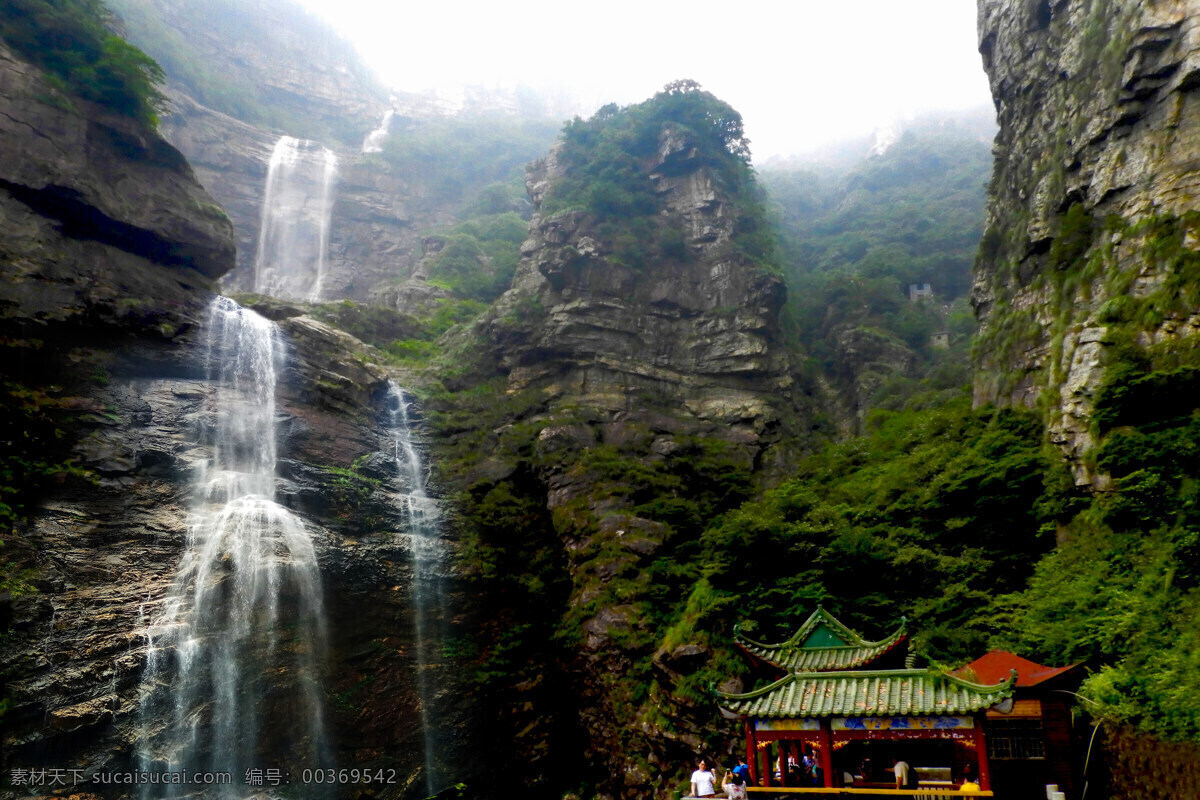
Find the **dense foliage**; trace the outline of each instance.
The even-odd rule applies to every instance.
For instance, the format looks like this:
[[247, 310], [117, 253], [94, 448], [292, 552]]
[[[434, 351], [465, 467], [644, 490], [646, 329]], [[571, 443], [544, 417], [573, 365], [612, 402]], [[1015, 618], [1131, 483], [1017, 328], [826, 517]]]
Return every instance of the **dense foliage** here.
[[164, 73], [153, 59], [108, 29], [109, 12], [101, 0], [0, 0], [0, 37], [23, 57], [45, 70], [57, 87], [71, 95], [104, 105], [149, 125], [156, 124], [158, 109], [163, 99], [158, 87]]
[[[849, 326], [867, 330], [912, 351], [927, 365], [936, 354], [930, 352], [930, 335], [936, 331], [948, 331], [952, 343], [965, 345], [975, 325], [965, 301], [975, 252], [983, 227], [985, 185], [992, 161], [982, 137], [969, 125], [917, 124], [880, 155], [871, 155], [846, 167], [804, 163], [764, 170], [762, 178], [783, 231], [786, 271], [790, 293], [786, 316], [800, 344], [828, 372], [841, 356], [836, 339]], [[921, 303], [909, 303], [908, 289], [912, 285], [930, 284], [934, 299]]]
[[1100, 446], [1089, 455], [1098, 470], [1111, 478], [1111, 490], [1091, 496], [1062, 527], [1060, 548], [1039, 564], [1028, 591], [1012, 597], [1010, 640], [1018, 647], [1059, 661], [1086, 660], [1098, 669], [1081, 690], [1092, 700], [1088, 710], [1104, 718], [1128, 723], [1162, 738], [1200, 740], [1200, 633], [1200, 449], [1200, 402], [1195, 391], [1200, 373], [1200, 351], [1195, 340], [1186, 338], [1143, 349], [1117, 331], [1111, 338], [1112, 358], [1096, 400], [1095, 426], [1101, 435]]
[[632, 106], [605, 105], [587, 120], [576, 118], [564, 128], [557, 159], [566, 174], [549, 188], [541, 208], [548, 215], [575, 208], [596, 216], [598, 232], [613, 249], [613, 259], [632, 269], [642, 269], [657, 259], [685, 259], [690, 256], [683, 231], [661, 217], [662, 206], [651, 169], [663, 174], [707, 166], [720, 189], [733, 201], [737, 221], [731, 246], [743, 257], [764, 270], [778, 271], [775, 231], [767, 224], [761, 194], [749, 164], [749, 145], [739, 113], [691, 80], [673, 82], [649, 100]]
[[465, 298], [481, 301], [490, 301], [508, 288], [520, 257], [520, 246], [528, 233], [528, 222], [515, 212], [472, 216], [455, 226], [446, 234], [440, 237], [439, 250], [430, 265], [430, 278]]
[[[1010, 410], [971, 410], [969, 399], [961, 394], [953, 401], [928, 408], [917, 398], [901, 411], [876, 413], [869, 432], [804, 460], [790, 481], [720, 521], [704, 534], [712, 587], [736, 599], [736, 615], [765, 630], [757, 638], [779, 641], [818, 603], [879, 632], [889, 629], [902, 614], [909, 618], [919, 653], [936, 660], [966, 659], [983, 653], [995, 629], [996, 598], [1023, 587], [1028, 560], [1054, 545], [1043, 527], [1048, 512], [1043, 501], [1056, 473], [1042, 446], [1040, 426], [1032, 414]], [[717, 630], [726, 631], [734, 619], [731, 613]]]

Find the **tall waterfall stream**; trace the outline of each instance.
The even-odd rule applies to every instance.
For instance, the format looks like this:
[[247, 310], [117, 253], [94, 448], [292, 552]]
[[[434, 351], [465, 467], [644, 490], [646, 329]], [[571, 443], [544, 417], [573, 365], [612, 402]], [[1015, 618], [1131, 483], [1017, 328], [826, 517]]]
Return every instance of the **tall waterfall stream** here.
[[275, 145], [268, 166], [255, 264], [255, 291], [286, 300], [320, 302], [322, 295], [338, 161], [335, 153], [315, 142], [283, 135]]
[[[162, 607], [148, 628], [149, 649], [140, 701], [139, 768], [150, 773], [203, 771], [232, 773], [232, 785], [205, 787], [205, 797], [237, 797], [247, 769], [295, 765], [328, 766], [331, 762], [322, 698], [326, 635], [321, 584], [312, 537], [303, 521], [275, 501], [275, 384], [284, 349], [275, 324], [221, 296], [209, 308], [208, 364], [215, 391], [212, 457], [197, 472], [186, 548]], [[180, 796], [198, 787], [144, 786], [143, 797]]]

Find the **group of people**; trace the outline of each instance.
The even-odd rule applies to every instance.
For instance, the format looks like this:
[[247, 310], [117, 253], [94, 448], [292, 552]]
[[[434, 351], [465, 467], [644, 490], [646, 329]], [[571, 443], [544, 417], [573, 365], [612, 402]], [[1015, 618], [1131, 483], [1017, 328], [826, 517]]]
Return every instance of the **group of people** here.
[[[736, 764], [729, 767], [725, 772], [720, 784], [723, 795], [730, 800], [746, 800], [747, 796], [746, 786], [749, 780], [749, 766], [744, 758], [739, 758]], [[691, 777], [691, 797], [717, 797], [717, 776], [708, 767], [706, 760], [701, 760]]]
[[[722, 795], [730, 800], [747, 800], [746, 787], [749, 781], [749, 767], [745, 758], [741, 758], [726, 770], [720, 784]], [[717, 776], [709, 770], [706, 760], [701, 760], [692, 775], [690, 785], [691, 796], [701, 798], [718, 797], [717, 786]], [[809, 785], [820, 786], [820, 769], [810, 749], [805, 754], [802, 764], [792, 759], [785, 763], [781, 757], [779, 766], [781, 770], [789, 770], [789, 775], [798, 774], [808, 778]], [[916, 770], [903, 760], [896, 759], [892, 762], [896, 789], [917, 789], [918, 785]], [[959, 788], [962, 791], [980, 791], [980, 785], [968, 769]], [[865, 769], [865, 774], [869, 774], [869, 769]]]

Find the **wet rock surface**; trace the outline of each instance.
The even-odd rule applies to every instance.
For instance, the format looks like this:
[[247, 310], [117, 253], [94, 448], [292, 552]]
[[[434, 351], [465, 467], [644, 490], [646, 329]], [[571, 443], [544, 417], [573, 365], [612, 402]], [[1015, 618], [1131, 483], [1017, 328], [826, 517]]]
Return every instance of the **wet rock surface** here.
[[[216, 417], [204, 323], [214, 281], [235, 266], [230, 222], [195, 179], [181, 154], [154, 133], [57, 95], [36, 70], [0, 48], [0, 141], [7, 156], [0, 165], [0, 320], [5, 388], [44, 406], [54, 425], [40, 456], [63, 467], [39, 480], [0, 554], [21, 586], [0, 598], [5, 641], [0, 656], [7, 706], [3, 734], [5, 768], [36, 767], [104, 771], [129, 769], [139, 726], [139, 688], [146, 659], [146, 628], [161, 605], [187, 541], [195, 472], [210, 458]], [[277, 303], [267, 310], [279, 321], [290, 355], [278, 388], [279, 499], [299, 514], [313, 533], [325, 589], [333, 680], [323, 690], [339, 764], [395, 770], [395, 784], [375, 789], [374, 797], [399, 797], [421, 782], [420, 708], [410, 595], [412, 545], [396, 495], [411, 490], [383, 456], [394, 445], [380, 412], [387, 376], [361, 341]]]

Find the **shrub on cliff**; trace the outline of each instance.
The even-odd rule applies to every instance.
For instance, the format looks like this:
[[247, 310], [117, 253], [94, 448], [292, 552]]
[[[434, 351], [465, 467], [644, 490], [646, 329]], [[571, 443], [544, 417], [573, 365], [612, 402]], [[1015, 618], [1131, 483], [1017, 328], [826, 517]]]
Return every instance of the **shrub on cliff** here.
[[64, 91], [89, 101], [99, 103], [151, 126], [157, 124], [157, 111], [164, 99], [158, 88], [164, 74], [156, 61], [106, 28], [110, 12], [99, 0], [0, 0], [0, 37], [23, 57], [45, 70]]
[[[757, 267], [777, 273], [775, 232], [766, 219], [762, 196], [749, 163], [750, 153], [740, 114], [691, 80], [674, 81], [649, 100], [632, 106], [605, 105], [587, 120], [576, 118], [564, 127], [558, 158], [566, 173], [548, 191], [541, 210], [548, 215], [571, 208], [581, 209], [597, 217], [599, 232], [611, 243], [616, 258], [631, 268], [641, 268], [648, 257], [687, 258], [686, 247], [681, 247], [681, 232], [661, 217], [662, 201], [656, 193], [650, 170], [665, 174], [706, 166], [731, 202], [737, 219], [731, 247]], [[660, 149], [668, 136], [687, 144], [686, 155], [661, 157]]]
[[1041, 526], [1047, 510], [1040, 505], [1054, 470], [1042, 447], [1040, 427], [1032, 414], [1013, 410], [971, 410], [968, 397], [928, 409], [916, 398], [906, 410], [875, 413], [870, 432], [802, 461], [792, 480], [727, 517], [704, 533], [704, 550], [716, 555], [711, 580], [715, 588], [735, 596], [738, 617], [777, 628], [756, 638], [791, 635], [791, 626], [818, 602], [847, 617], [874, 622], [882, 632], [903, 613], [912, 620], [915, 637], [926, 656], [942, 659], [974, 657], [984, 650], [994, 630], [994, 598], [1023, 586], [1026, 562], [1053, 545]]

